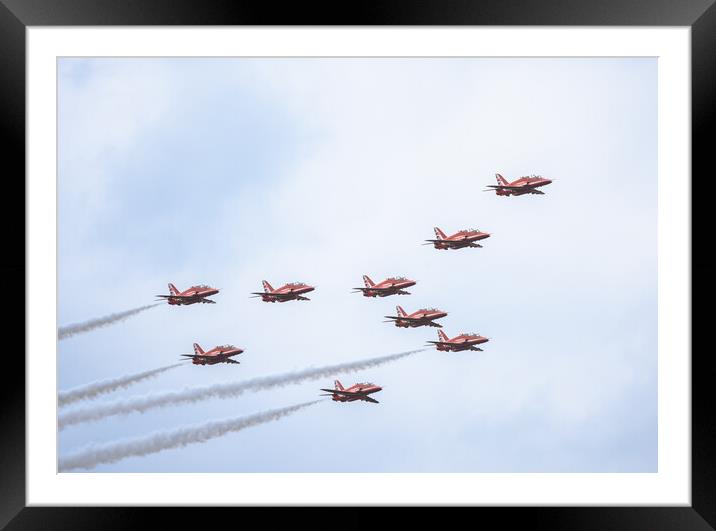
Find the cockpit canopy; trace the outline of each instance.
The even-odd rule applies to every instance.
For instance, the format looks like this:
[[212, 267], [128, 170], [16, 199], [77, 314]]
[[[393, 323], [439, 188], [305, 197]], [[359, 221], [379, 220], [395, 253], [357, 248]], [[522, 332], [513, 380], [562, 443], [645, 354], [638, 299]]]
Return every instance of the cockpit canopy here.
[[297, 281], [293, 281], [295, 282], [289, 282], [287, 285], [287, 286], [292, 287], [302, 287], [307, 285], [303, 282]]
[[408, 279], [405, 277], [399, 276], [395, 276], [397, 277], [392, 277], [387, 280], [396, 281], [403, 281]]
[[355, 385], [363, 386], [367, 387], [368, 386], [375, 386], [375, 384], [371, 382], [362, 382], [364, 383], [359, 383]]
[[214, 289], [207, 285], [199, 284], [201, 285], [197, 285], [193, 286], [193, 288], [198, 289]]
[[237, 347], [231, 344], [225, 344], [227, 345], [223, 345], [217, 346], [217, 348], [222, 350], [237, 349]]

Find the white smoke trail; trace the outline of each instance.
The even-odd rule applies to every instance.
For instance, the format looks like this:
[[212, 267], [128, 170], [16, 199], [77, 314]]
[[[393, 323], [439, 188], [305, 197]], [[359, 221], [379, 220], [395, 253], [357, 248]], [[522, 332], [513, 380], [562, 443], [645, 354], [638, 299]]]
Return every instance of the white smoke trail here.
[[161, 304], [160, 303], [148, 305], [94, 319], [81, 323], [77, 323], [58, 328], [58, 339], [61, 340], [74, 335], [90, 331], [94, 329], [112, 324], [118, 322], [143, 311], [152, 308]]
[[122, 376], [117, 378], [104, 380], [76, 387], [66, 391], [60, 391], [58, 394], [58, 405], [62, 407], [78, 401], [92, 399], [100, 395], [112, 392], [116, 390], [129, 387], [141, 381], [182, 365], [181, 363], [170, 365], [134, 374]]
[[58, 467], [60, 472], [78, 468], [89, 469], [103, 463], [113, 463], [128, 457], [137, 456], [144, 456], [165, 450], [203, 442], [223, 435], [227, 433], [239, 431], [260, 424], [276, 420], [321, 401], [317, 400], [287, 407], [254, 414], [242, 417], [211, 421], [200, 424], [181, 427], [172, 430], [156, 432], [144, 437], [140, 437], [101, 444], [90, 445], [79, 451], [64, 457], [60, 457]]
[[232, 398], [240, 395], [246, 391], [258, 391], [330, 376], [340, 373], [357, 371], [391, 362], [428, 349], [424, 348], [395, 354], [358, 361], [322, 367], [305, 369], [301, 371], [257, 378], [245, 381], [217, 384], [204, 387], [186, 388], [182, 390], [142, 396], [109, 403], [70, 410], [58, 416], [58, 426], [60, 430], [68, 426], [85, 422], [98, 420], [111, 416], [137, 412], [142, 413], [151, 409], [186, 403], [192, 403], [214, 398]]

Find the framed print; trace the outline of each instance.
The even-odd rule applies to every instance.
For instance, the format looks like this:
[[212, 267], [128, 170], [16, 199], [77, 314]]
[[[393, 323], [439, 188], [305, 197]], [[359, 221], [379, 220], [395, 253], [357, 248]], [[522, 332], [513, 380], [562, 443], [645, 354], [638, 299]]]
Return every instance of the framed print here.
[[[270, 13], [250, 4], [128, 5], [5, 1], [2, 10], [7, 156], [26, 179], [5, 197], [26, 197], [25, 234], [9, 241], [25, 251], [24, 268], [9, 259], [3, 269], [7, 279], [25, 278], [25, 358], [10, 357], [3, 394], [2, 523], [12, 529], [135, 526], [145, 507], [205, 506], [233, 511], [256, 507], [312, 507], [341, 508], [353, 520], [375, 506], [471, 508], [481, 518], [547, 529], [710, 529], [716, 520], [713, 455], [715, 441], [703, 349], [694, 348], [694, 324], [704, 317], [691, 304], [710, 295], [710, 284], [692, 300], [693, 273], [713, 270], [689, 243], [702, 226], [692, 215], [707, 194], [692, 194], [691, 172], [714, 165], [705, 148], [712, 130], [716, 12], [711, 2], [601, 5], [573, 1], [568, 6], [456, 3], [446, 10], [440, 3], [360, 9], [349, 19], [321, 10]], [[206, 516], [181, 514], [183, 525], [199, 525]], [[24, 214], [5, 209], [8, 227]]]

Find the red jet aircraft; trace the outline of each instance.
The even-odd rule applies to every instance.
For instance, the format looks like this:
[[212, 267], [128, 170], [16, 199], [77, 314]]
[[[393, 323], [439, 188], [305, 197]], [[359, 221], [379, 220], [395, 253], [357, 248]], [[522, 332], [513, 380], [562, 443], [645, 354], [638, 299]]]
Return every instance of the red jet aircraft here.
[[384, 316], [395, 321], [383, 321], [386, 322], [394, 322], [396, 327], [413, 327], [428, 326], [441, 328], [443, 326], [432, 321], [449, 315], [444, 311], [433, 308], [428, 308], [420, 309], [413, 313], [408, 315], [401, 306], [396, 306], [397, 316]]
[[360, 400], [375, 403], [380, 403], [367, 395], [381, 391], [382, 388], [372, 383], [357, 383], [347, 389], [344, 388], [340, 381], [335, 380], [335, 389], [319, 389], [329, 393], [321, 396], [332, 396], [332, 401], [351, 402]]
[[385, 297], [391, 295], [406, 295], [411, 293], [403, 290], [414, 285], [417, 282], [403, 277], [394, 277], [388, 278], [376, 285], [367, 275], [363, 275], [365, 287], [361, 288], [354, 288], [355, 292], [362, 292], [365, 297]]
[[306, 301], [310, 299], [301, 295], [312, 291], [316, 288], [300, 282], [288, 283], [279, 288], [275, 289], [264, 279], [262, 282], [265, 292], [253, 292], [252, 295], [259, 297], [265, 302], [284, 302], [292, 300]]
[[[536, 188], [552, 183], [552, 180], [544, 178], [534, 175], [521, 177], [510, 183], [501, 174], [496, 174], [498, 185], [486, 185], [495, 191], [496, 195], [507, 196], [513, 195], [516, 196], [528, 194], [535, 194], [542, 195], [545, 193]], [[488, 192], [493, 190], [484, 190]]]
[[241, 354], [243, 350], [232, 345], [227, 345], [217, 346], [205, 353], [202, 348], [195, 342], [193, 345], [194, 350], [194, 354], [182, 354], [183, 357], [191, 358], [193, 363], [199, 365], [211, 365], [220, 363], [235, 364], [241, 363], [230, 358], [231, 356], [235, 356]]
[[168, 304], [173, 305], [188, 305], [198, 303], [208, 303], [215, 304], [215, 301], [207, 299], [205, 298], [219, 293], [219, 289], [204, 285], [193, 286], [182, 292], [180, 292], [172, 283], [168, 283], [168, 287], [171, 295], [158, 295], [156, 296], [167, 300]]
[[482, 232], [476, 229], [461, 230], [450, 236], [446, 236], [439, 227], [434, 227], [434, 231], [437, 239], [425, 240], [427, 243], [423, 245], [433, 244], [436, 249], [459, 249], [467, 247], [476, 247], [480, 248], [483, 246], [475, 242], [488, 238], [491, 234]]
[[489, 339], [478, 334], [470, 333], [462, 333], [451, 339], [441, 330], [438, 330], [438, 336], [441, 341], [428, 341], [428, 344], [434, 344], [438, 351], [456, 352], [465, 350], [478, 351], [484, 350], [476, 346], [476, 345], [488, 342]]

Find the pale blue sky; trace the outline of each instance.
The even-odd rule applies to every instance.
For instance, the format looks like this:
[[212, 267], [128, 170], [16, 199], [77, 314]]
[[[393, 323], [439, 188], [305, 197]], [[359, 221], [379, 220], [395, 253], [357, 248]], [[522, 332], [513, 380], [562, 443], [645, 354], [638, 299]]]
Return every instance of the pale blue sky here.
[[[452, 354], [430, 351], [365, 372], [339, 377], [345, 384], [367, 380], [383, 385], [379, 405], [323, 402], [291, 417], [200, 444], [98, 467], [95, 471], [360, 472], [594, 472], [657, 471], [656, 59], [62, 59], [59, 63], [59, 323], [63, 325], [147, 304], [172, 281], [181, 289], [200, 282], [223, 288], [214, 305], [155, 308], [121, 323], [59, 342], [59, 389], [170, 364], [196, 341], [206, 348], [231, 342], [245, 349], [240, 365], [184, 366], [100, 400], [235, 380], [410, 350], [437, 336], [434, 329], [402, 330], [382, 322], [398, 302], [408, 311], [432, 305], [450, 312], [442, 321], [447, 335], [473, 330], [491, 338], [484, 352]], [[330, 379], [240, 397], [154, 411], [72, 427], [60, 432], [60, 452], [185, 424], [245, 414], [313, 399]], [[503, 198], [482, 191], [498, 171], [510, 179], [535, 172], [556, 179], [543, 196]], [[442, 253], [421, 244], [437, 225], [448, 233], [473, 226], [493, 234], [483, 248]], [[264, 277], [275, 285], [299, 279], [319, 286], [307, 303], [266, 304], [248, 297]], [[350, 292], [366, 273], [376, 280], [400, 274], [418, 280], [411, 296], [371, 300]]]

